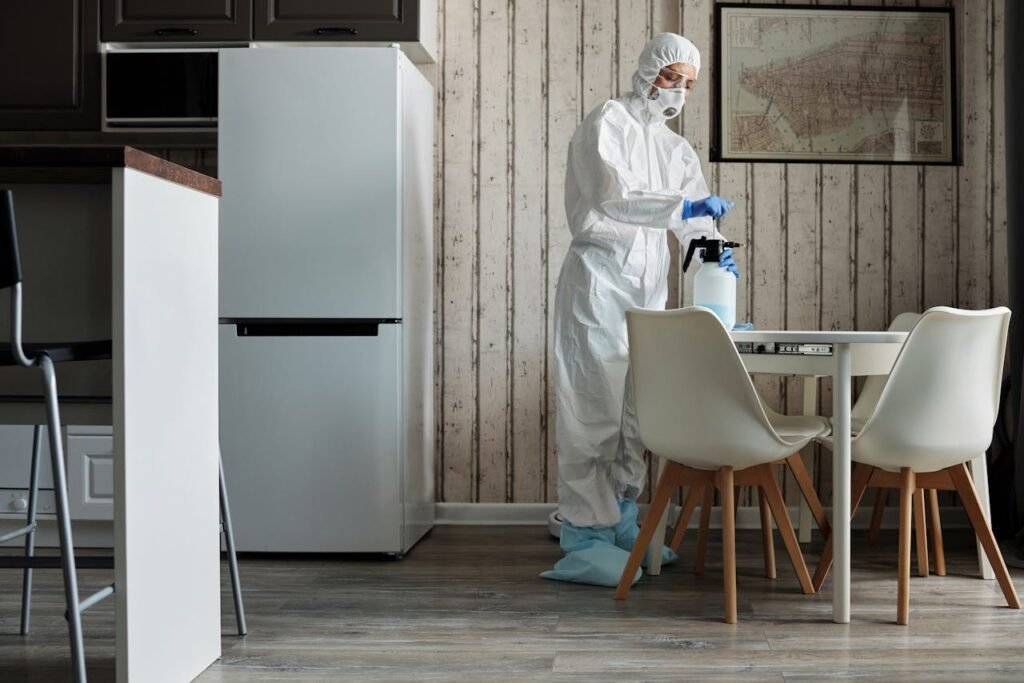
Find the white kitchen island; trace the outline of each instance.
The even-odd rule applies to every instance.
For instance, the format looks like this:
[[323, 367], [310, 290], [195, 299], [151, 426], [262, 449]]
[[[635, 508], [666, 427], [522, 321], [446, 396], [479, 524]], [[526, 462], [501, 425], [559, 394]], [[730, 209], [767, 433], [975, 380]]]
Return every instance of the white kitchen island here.
[[[85, 332], [92, 339], [104, 331], [113, 342], [113, 361], [77, 374], [70, 364], [57, 366], [64, 425], [102, 422], [113, 426], [113, 503], [117, 681], [177, 682], [194, 679], [220, 656], [220, 543], [218, 481], [218, 207], [221, 182], [131, 148], [0, 148], [0, 183], [13, 190], [25, 271], [26, 337]], [[13, 375], [0, 377], [4, 422], [30, 421], [32, 386]], [[73, 270], [75, 240], [93, 246], [76, 248], [90, 275], [76, 286], [61, 263]], [[82, 299], [66, 316], [61, 306]], [[17, 405], [18, 395], [26, 396], [26, 406]], [[80, 588], [82, 599], [95, 587]]]

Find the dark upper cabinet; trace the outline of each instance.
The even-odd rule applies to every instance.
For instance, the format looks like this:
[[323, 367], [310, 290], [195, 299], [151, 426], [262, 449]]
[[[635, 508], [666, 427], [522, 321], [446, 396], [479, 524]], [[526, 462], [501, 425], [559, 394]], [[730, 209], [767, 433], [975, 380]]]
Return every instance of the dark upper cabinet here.
[[102, 0], [102, 41], [107, 42], [139, 42], [162, 41], [185, 42], [205, 42], [248, 41], [250, 36], [252, 0]]
[[33, 0], [0, 3], [0, 130], [70, 130], [99, 129], [99, 85], [98, 0]]
[[287, 41], [415, 41], [419, 39], [419, 0], [254, 0], [254, 40]]

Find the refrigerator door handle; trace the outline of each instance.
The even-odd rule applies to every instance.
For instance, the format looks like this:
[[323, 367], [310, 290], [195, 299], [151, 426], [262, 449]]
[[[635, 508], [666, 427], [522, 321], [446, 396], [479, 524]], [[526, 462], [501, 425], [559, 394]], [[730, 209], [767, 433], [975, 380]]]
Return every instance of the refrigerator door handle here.
[[380, 324], [400, 324], [401, 320], [397, 319], [222, 319], [220, 324], [233, 325], [237, 337], [377, 337]]

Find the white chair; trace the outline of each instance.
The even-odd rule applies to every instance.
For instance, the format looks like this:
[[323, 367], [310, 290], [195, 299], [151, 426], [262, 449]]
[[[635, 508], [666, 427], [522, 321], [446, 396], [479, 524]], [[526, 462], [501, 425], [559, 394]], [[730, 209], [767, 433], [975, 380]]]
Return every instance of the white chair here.
[[[1019, 610], [1020, 604], [966, 465], [989, 447], [999, 405], [999, 393], [1010, 312], [1006, 307], [976, 312], [938, 307], [925, 312], [910, 333], [878, 397], [876, 407], [852, 441], [853, 476], [851, 513], [855, 512], [868, 486], [900, 489], [899, 569], [897, 623], [904, 625], [909, 622], [909, 582], [911, 507], [914, 494], [919, 489], [955, 490], [959, 493], [971, 524], [988, 557], [1009, 606]], [[829, 538], [815, 577], [815, 587], [820, 587], [832, 563], [832, 546]], [[831, 445], [826, 437], [821, 442]]]
[[[914, 532], [917, 549], [919, 576], [929, 576], [927, 529], [931, 531], [937, 576], [946, 576], [946, 570], [937, 490], [919, 488], [914, 495]], [[851, 412], [851, 426], [854, 433], [860, 430], [874, 411], [888, 376], [868, 376]], [[888, 488], [879, 488], [876, 495], [867, 539], [872, 542], [877, 541], [888, 500]], [[905, 312], [898, 315], [889, 326], [889, 331], [909, 332], [921, 317], [921, 313]], [[928, 496], [926, 521], [925, 516], [926, 504], [924, 496]]]
[[640, 436], [648, 450], [667, 461], [645, 521], [614, 596], [624, 600], [669, 501], [677, 488], [685, 485], [700, 489], [720, 489], [722, 506], [725, 622], [737, 623], [734, 486], [757, 485], [777, 523], [804, 594], [814, 590], [771, 465], [797, 452], [813, 438], [828, 433], [828, 421], [817, 417], [784, 417], [786, 436], [781, 436], [764, 410], [730, 336], [717, 317], [707, 309], [697, 307], [670, 311], [628, 310], [631, 371]]
[[[698, 528], [697, 550], [693, 570], [697, 574], [703, 573], [709, 535], [713, 496], [713, 489], [698, 486], [690, 489], [673, 529], [673, 534], [668, 547], [677, 553], [688, 527], [689, 521], [698, 504], [698, 499], [702, 494], [701, 513]], [[814, 485], [812, 478], [799, 453], [795, 453], [776, 463], [788, 468], [824, 538], [831, 534], [831, 527]], [[758, 489], [758, 497], [766, 578], [776, 578], [771, 513], [765, 496]], [[789, 416], [777, 413], [758, 396], [769, 421], [780, 436], [790, 438], [789, 424], [793, 424], [796, 429], [795, 435], [799, 436], [807, 423], [805, 418]]]

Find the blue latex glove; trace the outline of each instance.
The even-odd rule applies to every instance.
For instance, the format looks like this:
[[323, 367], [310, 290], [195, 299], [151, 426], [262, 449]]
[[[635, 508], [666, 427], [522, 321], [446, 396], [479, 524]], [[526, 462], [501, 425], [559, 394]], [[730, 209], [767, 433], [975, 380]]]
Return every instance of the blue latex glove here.
[[733, 331], [749, 331], [754, 329], [753, 323], [748, 322], [743, 323], [738, 323], [733, 326]]
[[682, 220], [701, 217], [710, 217], [714, 219], [719, 219], [729, 210], [735, 205], [731, 202], [726, 200], [716, 195], [711, 195], [706, 198], [694, 201], [684, 200], [682, 215]]
[[739, 270], [735, 262], [731, 248], [726, 247], [722, 252], [719, 259], [719, 267], [724, 269], [733, 274], [738, 279], [740, 275]]

